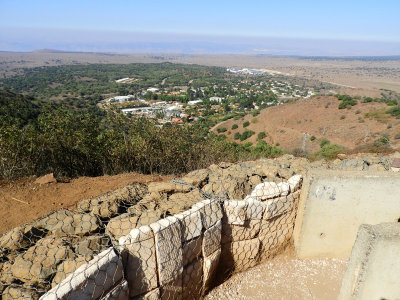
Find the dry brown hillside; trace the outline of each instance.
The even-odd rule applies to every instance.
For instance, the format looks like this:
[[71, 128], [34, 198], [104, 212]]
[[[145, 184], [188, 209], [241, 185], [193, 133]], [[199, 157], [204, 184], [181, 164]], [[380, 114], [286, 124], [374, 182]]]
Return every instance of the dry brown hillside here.
[[[286, 150], [302, 149], [304, 140], [306, 141], [305, 149], [309, 154], [320, 149], [320, 140], [327, 139], [332, 143], [343, 146], [348, 149], [354, 149], [371, 143], [385, 135], [389, 137], [391, 146], [398, 150], [400, 146], [400, 120], [394, 117], [384, 113], [389, 107], [383, 103], [359, 103], [350, 109], [338, 109], [339, 100], [332, 96], [321, 96], [301, 100], [291, 103], [265, 109], [256, 117], [250, 114], [238, 120], [230, 119], [215, 126], [214, 131], [224, 127], [228, 130], [223, 133], [232, 141], [241, 142], [234, 139], [234, 134], [238, 132], [243, 133], [246, 129], [256, 132], [253, 136], [241, 143], [250, 142], [256, 143], [258, 133], [264, 131], [266, 135], [265, 141], [269, 144], [273, 145], [278, 143], [280, 147]], [[247, 121], [251, 122], [249, 126], [244, 129], [243, 124]], [[372, 113], [375, 117], [367, 117], [366, 113]], [[234, 124], [238, 125], [238, 129], [231, 129]], [[313, 141], [309, 140], [312, 135], [317, 138]], [[304, 138], [306, 132], [308, 136]]]

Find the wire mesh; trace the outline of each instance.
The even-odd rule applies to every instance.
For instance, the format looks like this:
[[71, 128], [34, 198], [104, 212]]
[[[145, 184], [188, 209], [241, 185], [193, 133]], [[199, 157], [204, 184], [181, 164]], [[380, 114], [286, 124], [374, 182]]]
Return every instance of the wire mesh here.
[[288, 168], [284, 171], [276, 172], [265, 161], [236, 164], [225, 163], [189, 173], [185, 177], [167, 182], [151, 183], [147, 185], [135, 183], [102, 195], [81, 201], [75, 210], [61, 210], [53, 212], [32, 223], [20, 226], [0, 236], [0, 295], [6, 299], [200, 299], [216, 284], [234, 273], [243, 271], [276, 254], [290, 242], [301, 184], [301, 177]]

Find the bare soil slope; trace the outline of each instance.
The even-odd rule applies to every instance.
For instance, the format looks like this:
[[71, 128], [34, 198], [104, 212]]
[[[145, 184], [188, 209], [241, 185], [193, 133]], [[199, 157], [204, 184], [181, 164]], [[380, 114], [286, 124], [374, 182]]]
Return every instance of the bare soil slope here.
[[36, 219], [54, 210], [65, 208], [75, 208], [76, 204], [80, 201], [87, 198], [99, 195], [126, 185], [133, 182], [146, 183], [157, 181], [162, 181], [172, 179], [172, 176], [146, 175], [131, 173], [112, 176], [90, 177], [82, 177], [74, 179], [67, 183], [60, 182], [41, 185], [34, 183], [35, 177], [21, 179], [13, 181], [0, 181], [0, 220], [0, 234], [1, 234], [15, 227]]
[[[305, 149], [309, 154], [320, 149], [319, 143], [323, 139], [327, 139], [332, 143], [343, 146], [348, 149], [354, 149], [375, 141], [385, 135], [389, 136], [391, 145], [395, 149], [400, 148], [400, 140], [394, 137], [400, 133], [400, 119], [382, 113], [390, 107], [382, 103], [359, 103], [350, 109], [337, 109], [340, 101], [330, 95], [299, 100], [293, 103], [272, 107], [261, 111], [260, 115], [254, 117], [250, 114], [239, 120], [230, 119], [215, 126], [214, 130], [224, 127], [228, 130], [222, 134], [226, 134], [229, 140], [239, 142], [238, 140], [234, 140], [234, 134], [238, 132], [242, 133], [246, 130], [251, 130], [255, 132], [253, 136], [241, 143], [250, 142], [256, 143], [257, 134], [264, 131], [267, 135], [264, 140], [271, 145], [279, 144], [280, 147], [286, 150], [302, 149], [305, 141]], [[379, 119], [366, 117], [365, 113], [374, 112]], [[251, 122], [249, 126], [244, 128], [243, 123], [247, 121]], [[309, 141], [312, 134], [316, 137], [315, 141]], [[238, 125], [238, 129], [231, 129], [234, 124]]]

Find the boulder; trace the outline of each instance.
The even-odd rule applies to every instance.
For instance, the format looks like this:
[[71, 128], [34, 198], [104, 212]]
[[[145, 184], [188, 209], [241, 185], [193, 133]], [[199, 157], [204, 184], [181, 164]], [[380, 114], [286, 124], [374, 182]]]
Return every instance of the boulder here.
[[93, 235], [95, 236], [90, 236], [79, 241], [74, 248], [76, 254], [83, 256], [93, 256], [101, 252], [110, 246], [110, 238], [104, 235]]
[[189, 173], [180, 180], [182, 180], [187, 183], [194, 186], [198, 187], [202, 187], [207, 180], [209, 175], [209, 170], [205, 169], [199, 169], [201, 170], [196, 170]]
[[189, 185], [181, 184], [170, 182], [153, 182], [148, 184], [148, 191], [151, 193], [167, 193], [188, 192], [192, 189]]
[[68, 259], [60, 263], [57, 267], [56, 273], [53, 279], [52, 283], [52, 287], [54, 287], [64, 280], [66, 278], [78, 268], [82, 265], [90, 261], [90, 256], [88, 257], [81, 256], [75, 259]]
[[92, 234], [100, 230], [100, 228], [98, 219], [94, 216], [89, 214], [75, 213], [68, 210], [61, 210], [52, 213], [34, 223], [34, 226], [38, 227], [43, 228], [50, 232], [54, 235], [59, 237], [64, 236], [74, 235], [83, 236]]
[[65, 243], [62, 239], [48, 238], [44, 238], [35, 245], [30, 248], [24, 253], [17, 256], [14, 263], [11, 268], [12, 275], [20, 280], [31, 284], [44, 282], [46, 280], [51, 276], [56, 273], [58, 264], [67, 259], [74, 258], [74, 254], [71, 248], [65, 244]]
[[4, 300], [25, 299], [30, 299], [35, 300], [39, 299], [39, 295], [36, 287], [9, 286], [3, 291], [2, 295], [2, 299]]
[[77, 211], [84, 213], [90, 213], [93, 215], [103, 218], [110, 218], [115, 216], [119, 213], [122, 208], [126, 209], [126, 207], [130, 206], [136, 203], [143, 198], [143, 197], [147, 192], [147, 186], [143, 184], [137, 183], [133, 183], [126, 186], [92, 198], [86, 199], [78, 203]]
[[33, 182], [36, 184], [42, 185], [45, 184], [55, 183], [57, 182], [56, 178], [55, 178], [53, 173], [48, 173], [50, 174], [47, 174], [38, 178]]
[[89, 262], [82, 265], [66, 278], [58, 285], [53, 288], [41, 297], [41, 299], [51, 300], [62, 299], [97, 299], [104, 295], [106, 291], [110, 290], [118, 284], [123, 279], [123, 266], [119, 257], [111, 247], [97, 255]]
[[111, 238], [114, 242], [118, 240], [122, 237], [127, 235], [133, 229], [137, 227], [137, 223], [139, 219], [139, 217], [135, 215], [132, 215], [128, 213], [126, 213], [111, 219], [107, 225], [106, 227], [105, 234], [111, 237]]

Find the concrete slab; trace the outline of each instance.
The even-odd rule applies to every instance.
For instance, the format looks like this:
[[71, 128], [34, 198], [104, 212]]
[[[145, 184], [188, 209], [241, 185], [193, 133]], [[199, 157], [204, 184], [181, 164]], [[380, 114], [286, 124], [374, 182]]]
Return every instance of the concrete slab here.
[[334, 171], [327, 170], [309, 172], [303, 185], [295, 226], [294, 238], [296, 253], [299, 258], [322, 258], [327, 257], [348, 258], [355, 240], [358, 228], [362, 224], [376, 224], [384, 222], [397, 222], [400, 216], [400, 174], [388, 172], [342, 171]]
[[373, 299], [400, 299], [400, 279], [397, 272], [400, 268], [400, 223], [383, 223], [378, 225], [361, 225], [351, 255], [342, 283], [342, 285], [338, 299], [340, 300]]

